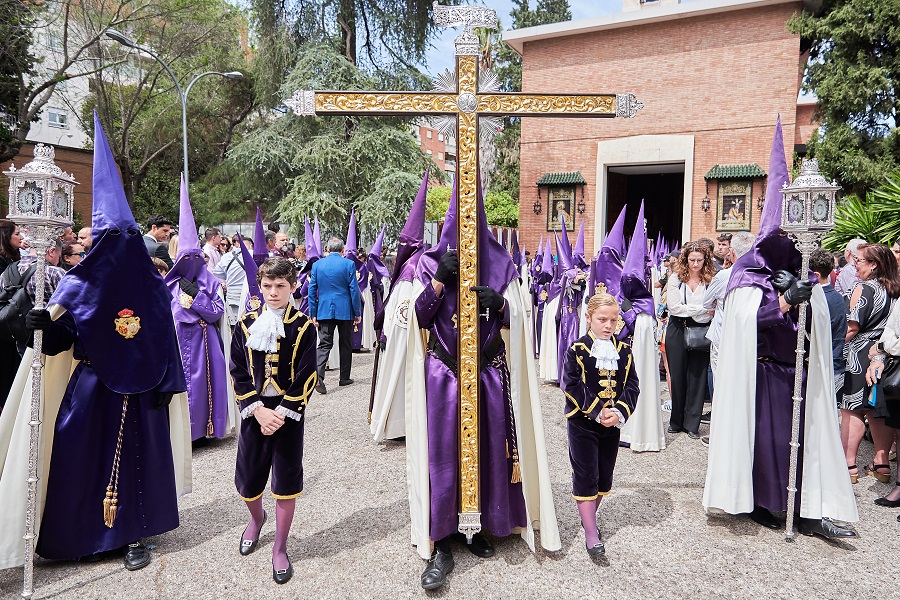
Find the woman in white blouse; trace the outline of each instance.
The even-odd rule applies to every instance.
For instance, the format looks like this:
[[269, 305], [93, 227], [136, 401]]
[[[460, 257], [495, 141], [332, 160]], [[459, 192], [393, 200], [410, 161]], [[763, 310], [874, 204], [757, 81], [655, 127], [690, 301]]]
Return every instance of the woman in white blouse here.
[[[896, 301], [893, 306], [881, 336], [878, 341], [869, 348], [869, 357], [871, 361], [866, 374], [867, 383], [872, 386], [882, 374], [887, 356], [900, 357], [900, 301]], [[895, 508], [900, 506], [900, 478], [898, 478], [894, 489], [882, 498], [875, 499], [875, 503], [883, 506]], [[885, 425], [893, 428], [900, 434], [900, 407], [896, 403], [887, 403], [889, 413], [885, 419]]]
[[[687, 432], [691, 438], [698, 439], [700, 422], [707, 386], [707, 374], [710, 360], [709, 342], [704, 336], [715, 311], [704, 308], [703, 301], [707, 286], [716, 272], [712, 250], [705, 245], [691, 242], [683, 248], [667, 284], [667, 304], [670, 317], [666, 333], [666, 349], [671, 380], [670, 394], [672, 405], [669, 433]], [[697, 334], [695, 338], [705, 340], [705, 348], [687, 350], [685, 336], [688, 328], [695, 329], [689, 334]]]

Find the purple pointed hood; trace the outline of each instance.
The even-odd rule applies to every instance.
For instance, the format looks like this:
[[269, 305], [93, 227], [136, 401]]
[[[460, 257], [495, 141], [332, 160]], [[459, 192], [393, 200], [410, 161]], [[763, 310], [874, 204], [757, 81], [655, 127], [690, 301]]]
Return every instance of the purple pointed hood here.
[[255, 310], [261, 306], [264, 301], [257, 280], [257, 276], [258, 266], [254, 260], [253, 256], [246, 246], [242, 236], [238, 233], [238, 241], [240, 248], [244, 270], [246, 275], [248, 287], [248, 293], [246, 301], [245, 310], [250, 311]]
[[358, 255], [357, 231], [357, 225], [355, 215], [355, 209], [351, 209], [351, 214], [349, 224], [348, 226], [347, 239], [345, 246], [345, 257], [351, 253], [354, 255]]
[[764, 290], [771, 288], [770, 280], [776, 271], [785, 269], [797, 276], [801, 263], [801, 255], [789, 237], [781, 235], [782, 201], [781, 187], [790, 182], [784, 148], [782, 129], [779, 115], [776, 125], [771, 152], [765, 202], [760, 223], [759, 233], [750, 251], [741, 256], [733, 266], [727, 291], [740, 287], [754, 286]]
[[320, 226], [317, 214], [314, 219], [314, 223], [313, 238], [315, 244], [317, 257], [322, 257], [322, 247], [320, 230]]
[[522, 253], [519, 246], [518, 240], [518, 236], [516, 232], [512, 232], [512, 258], [513, 262], [517, 269], [521, 268], [522, 260]]
[[316, 244], [312, 231], [308, 217], [305, 217], [304, 240], [304, 244], [306, 251], [306, 257], [307, 261], [319, 258], [320, 256], [319, 248]]
[[80, 344], [88, 351], [93, 370], [104, 385], [119, 394], [137, 394], [152, 390], [164, 382], [167, 386], [159, 391], [180, 391], [185, 389], [184, 373], [179, 356], [170, 306], [170, 295], [149, 256], [144, 242], [127, 202], [119, 172], [103, 130], [95, 112], [94, 127], [92, 251], [62, 279], [48, 303], [63, 306], [75, 321]]
[[560, 215], [561, 231], [557, 238], [557, 246], [558, 260], [560, 265], [564, 265], [562, 256], [566, 255], [568, 259], [567, 262], [569, 269], [574, 263], [572, 262], [573, 254], [571, 245], [568, 238], [567, 228], [567, 224], [563, 215]]
[[268, 252], [265, 232], [259, 207], [257, 205], [256, 214], [256, 219], [253, 243], [253, 260], [257, 265], [261, 265], [268, 257]]
[[381, 258], [384, 237], [386, 233], [386, 226], [383, 227], [379, 235], [368, 254], [367, 261], [368, 272], [380, 278], [390, 277], [390, 273], [384, 264]]
[[199, 240], [192, 209], [184, 179], [182, 175], [180, 189], [180, 212], [178, 228], [179, 232], [179, 248], [175, 263], [165, 276], [165, 281], [172, 297], [172, 308], [176, 321], [194, 323], [200, 318], [195, 312], [183, 307], [179, 302], [180, 294], [179, 280], [183, 278], [198, 284], [201, 291], [214, 296], [221, 285], [220, 281], [209, 271], [199, 244]]
[[[489, 286], [503, 295], [510, 282], [518, 278], [518, 273], [507, 250], [499, 243], [489, 230], [482, 196], [479, 189], [477, 193], [477, 206], [479, 223], [478, 238], [479, 251], [478, 262], [479, 270], [478, 285]], [[423, 284], [430, 285], [439, 260], [449, 247], [457, 248], [457, 185], [454, 186], [440, 238], [437, 244], [424, 253], [418, 264], [418, 275]], [[447, 286], [454, 290], [457, 283], [453, 282]], [[455, 300], [453, 303], [455, 312]]]
[[624, 237], [624, 226], [627, 206], [622, 208], [617, 220], [610, 230], [597, 255], [596, 260], [592, 262], [592, 270], [590, 280], [590, 291], [592, 295], [601, 291], [601, 285], [605, 287], [605, 291], [609, 293], [621, 301], [621, 278], [623, 269], [622, 260], [625, 248]]
[[575, 264], [582, 268], [588, 265], [585, 261], [585, 221], [583, 217], [579, 232], [573, 252], [573, 259]]
[[424, 175], [419, 189], [410, 209], [409, 215], [399, 236], [396, 260], [392, 277], [393, 282], [400, 279], [400, 274], [405, 264], [415, 254], [424, 249], [424, 230], [427, 194], [427, 187], [430, 170], [428, 167]]
[[647, 286], [646, 275], [646, 262], [648, 257], [647, 234], [644, 223], [644, 204], [642, 200], [634, 232], [627, 253], [621, 276], [621, 292], [623, 297], [629, 299], [636, 312], [643, 312], [653, 315], [655, 314], [652, 295]]

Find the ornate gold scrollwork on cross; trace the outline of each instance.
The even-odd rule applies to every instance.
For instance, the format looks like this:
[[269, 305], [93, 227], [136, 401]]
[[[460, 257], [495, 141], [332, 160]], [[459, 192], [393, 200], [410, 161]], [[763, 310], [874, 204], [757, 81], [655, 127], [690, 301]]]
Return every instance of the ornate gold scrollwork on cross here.
[[520, 112], [527, 113], [547, 114], [564, 113], [586, 113], [598, 115], [606, 114], [612, 117], [616, 115], [616, 95], [592, 96], [585, 96], [573, 95], [567, 96], [503, 94], [484, 94], [479, 97], [479, 112], [513, 114]]

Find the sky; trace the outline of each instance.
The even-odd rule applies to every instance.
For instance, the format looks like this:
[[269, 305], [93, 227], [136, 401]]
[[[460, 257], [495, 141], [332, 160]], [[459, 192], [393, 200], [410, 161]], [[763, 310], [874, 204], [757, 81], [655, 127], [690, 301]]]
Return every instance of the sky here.
[[[458, 33], [458, 29], [444, 29], [439, 37], [433, 41], [433, 47], [427, 57], [427, 65], [421, 65], [423, 72], [434, 75], [455, 65], [454, 56], [453, 41]], [[569, 0], [569, 4], [572, 15], [572, 20], [577, 20], [621, 12], [622, 0]], [[504, 29], [510, 29], [512, 22], [510, 15], [512, 0], [473, 0], [470, 4], [481, 4], [494, 9], [498, 16]], [[533, 9], [536, 4], [536, 0], [530, 0], [529, 4]], [[695, 0], [681, 0], [685, 3]]]

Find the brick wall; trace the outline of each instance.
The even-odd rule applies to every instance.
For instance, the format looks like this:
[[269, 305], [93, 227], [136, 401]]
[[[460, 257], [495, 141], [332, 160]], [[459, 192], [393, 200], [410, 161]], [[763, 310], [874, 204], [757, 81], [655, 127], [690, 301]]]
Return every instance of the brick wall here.
[[[593, 248], [596, 191], [597, 141], [646, 134], [689, 134], [695, 136], [694, 172], [691, 204], [691, 239], [715, 234], [715, 209], [704, 214], [699, 205], [705, 193], [704, 174], [715, 164], [757, 163], [767, 171], [775, 117], [781, 114], [787, 158], [792, 157], [797, 116], [799, 37], [788, 33], [785, 23], [801, 6], [801, 2], [619, 28], [586, 34], [527, 42], [523, 59], [523, 91], [535, 93], [634, 93], [646, 106], [634, 119], [571, 119], [525, 118], [522, 125], [520, 209], [520, 240], [534, 248], [541, 234], [546, 234], [546, 215], [535, 215], [531, 208], [537, 193], [534, 183], [545, 172], [580, 171], [588, 182], [585, 190], [586, 248]], [[760, 214], [753, 200], [752, 228], [756, 231]], [[754, 198], [759, 195], [760, 181], [754, 183]], [[715, 200], [715, 184], [709, 190], [710, 199]]]

